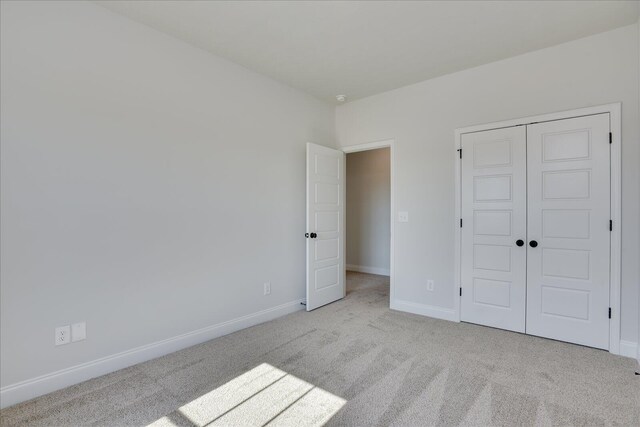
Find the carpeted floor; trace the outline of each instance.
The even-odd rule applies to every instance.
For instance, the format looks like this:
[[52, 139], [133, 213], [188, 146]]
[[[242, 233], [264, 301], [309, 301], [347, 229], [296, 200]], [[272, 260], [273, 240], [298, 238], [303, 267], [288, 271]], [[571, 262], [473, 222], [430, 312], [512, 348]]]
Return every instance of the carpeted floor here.
[[507, 425], [605, 425], [640, 426], [640, 377], [634, 376], [634, 361], [598, 350], [469, 324], [449, 322], [388, 310], [388, 278], [348, 272], [348, 294], [345, 299], [309, 313], [300, 312], [89, 381], [7, 409], [0, 414], [1, 425], [146, 425], [154, 422], [158, 425], [294, 425], [317, 424], [366, 426], [381, 425]]

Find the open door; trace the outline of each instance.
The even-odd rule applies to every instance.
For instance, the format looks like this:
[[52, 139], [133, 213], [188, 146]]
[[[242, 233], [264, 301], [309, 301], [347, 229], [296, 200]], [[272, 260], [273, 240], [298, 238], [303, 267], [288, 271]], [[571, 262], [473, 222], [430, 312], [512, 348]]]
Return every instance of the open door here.
[[345, 297], [345, 231], [344, 226], [345, 204], [345, 154], [341, 151], [310, 143], [307, 143], [307, 219], [306, 223], [307, 287], [306, 309], [309, 311]]

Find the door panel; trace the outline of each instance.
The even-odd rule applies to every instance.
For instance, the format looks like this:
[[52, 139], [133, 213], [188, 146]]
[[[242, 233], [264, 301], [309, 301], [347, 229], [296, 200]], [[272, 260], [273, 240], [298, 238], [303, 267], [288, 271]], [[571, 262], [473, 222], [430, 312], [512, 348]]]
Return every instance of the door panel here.
[[345, 165], [343, 152], [314, 144], [307, 143], [307, 235], [307, 298], [306, 307], [309, 311], [339, 299], [345, 297], [344, 232], [345, 181], [344, 169]]
[[463, 290], [461, 305], [461, 319], [465, 321], [521, 332], [525, 331], [526, 259], [526, 248], [515, 245], [518, 239], [526, 239], [526, 133], [524, 127], [508, 128], [462, 135], [462, 203], [463, 209], [461, 286]]
[[610, 174], [609, 113], [535, 124], [527, 126], [528, 222], [528, 240], [538, 242], [537, 247], [527, 246], [527, 306], [526, 333], [601, 348], [609, 349], [609, 321], [608, 317], [609, 297], [610, 231]]

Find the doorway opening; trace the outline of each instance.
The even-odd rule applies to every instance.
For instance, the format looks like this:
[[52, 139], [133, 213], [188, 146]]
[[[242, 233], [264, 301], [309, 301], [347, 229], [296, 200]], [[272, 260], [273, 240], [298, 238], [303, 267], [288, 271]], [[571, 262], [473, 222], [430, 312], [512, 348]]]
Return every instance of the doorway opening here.
[[346, 150], [346, 254], [346, 294], [361, 291], [374, 292], [385, 299], [388, 306], [391, 274], [391, 235], [392, 221], [391, 198], [391, 146], [351, 152]]
[[[346, 274], [348, 269], [346, 265], [351, 262], [349, 270], [358, 270], [350, 274], [368, 275], [384, 280], [384, 304], [391, 308], [394, 304], [394, 214], [395, 210], [394, 197], [394, 140], [387, 140], [335, 149], [307, 142], [306, 177], [307, 194], [306, 201], [306, 272], [307, 270], [305, 310], [310, 311], [344, 298], [347, 293]], [[371, 250], [374, 246], [370, 240], [365, 240], [357, 244], [357, 238], [351, 238], [357, 252], [361, 246], [367, 252], [366, 257], [347, 259], [346, 252], [347, 229], [346, 210], [351, 203], [347, 203], [346, 157], [351, 153], [366, 152], [383, 148], [387, 149], [384, 162], [385, 178], [374, 183], [369, 182], [360, 193], [367, 193], [368, 198], [373, 195], [374, 204], [378, 204], [377, 198], [385, 202], [379, 205], [388, 212], [388, 216], [381, 215], [382, 220], [363, 219], [356, 215], [356, 223], [350, 227], [357, 230], [363, 223], [367, 225], [364, 233], [375, 234], [376, 238], [382, 229], [381, 244], [376, 246], [374, 250], [383, 253], [373, 258], [381, 261], [371, 262]], [[380, 182], [386, 182], [380, 190], [372, 191]], [[369, 214], [372, 209], [370, 204], [364, 213]]]

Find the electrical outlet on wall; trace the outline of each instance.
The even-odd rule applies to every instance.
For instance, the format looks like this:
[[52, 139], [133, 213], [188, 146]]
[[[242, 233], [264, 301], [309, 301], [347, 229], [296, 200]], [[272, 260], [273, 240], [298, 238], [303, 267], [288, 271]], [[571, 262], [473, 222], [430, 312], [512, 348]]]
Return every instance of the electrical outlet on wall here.
[[81, 322], [79, 323], [75, 323], [71, 325], [71, 341], [74, 342], [80, 341], [86, 339], [86, 324], [85, 322]]
[[65, 325], [67, 326], [56, 327], [55, 330], [55, 346], [67, 344], [71, 342], [71, 329], [69, 325]]
[[264, 295], [269, 295], [271, 292], [271, 283], [269, 282], [265, 282], [264, 285]]
[[434, 289], [434, 281], [432, 280], [427, 280], [427, 291], [433, 291]]
[[400, 211], [399, 213], [398, 211], [398, 222], [407, 222], [409, 221], [408, 212], [404, 211]]

